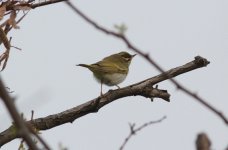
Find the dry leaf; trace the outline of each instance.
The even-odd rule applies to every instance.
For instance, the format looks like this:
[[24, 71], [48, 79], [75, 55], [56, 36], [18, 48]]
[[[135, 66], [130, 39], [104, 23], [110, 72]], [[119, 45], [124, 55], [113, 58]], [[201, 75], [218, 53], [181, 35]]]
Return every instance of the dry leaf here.
[[0, 20], [2, 20], [6, 11], [6, 5], [4, 3], [0, 8]]
[[9, 17], [8, 22], [11, 26], [12, 25], [13, 28], [15, 29], [19, 29], [19, 25], [18, 27], [17, 24], [16, 20], [15, 20], [17, 15], [16, 12], [17, 11], [12, 11], [10, 15], [10, 19]]
[[6, 48], [6, 51], [1, 55], [0, 56], [0, 67], [2, 62], [3, 62], [3, 65], [1, 70], [2, 72], [5, 68], [7, 64], [9, 56], [10, 48], [11, 47], [10, 42], [7, 37], [5, 33], [1, 27], [0, 30], [0, 43], [2, 42]]
[[29, 1], [27, 1], [21, 0], [23, 1], [19, 1], [19, 5], [17, 5], [13, 8], [16, 10], [18, 10], [27, 11], [31, 9], [31, 5]]
[[19, 5], [17, 5], [13, 8], [16, 10], [18, 10], [27, 11], [31, 9], [31, 7], [29, 6], [23, 5], [25, 6]]
[[7, 64], [9, 56], [9, 50], [5, 50], [7, 51], [3, 53], [0, 57], [0, 65], [1, 67], [1, 63], [4, 61], [1, 71], [3, 71], [5, 68]]
[[1, 27], [0, 29], [0, 43], [3, 43], [7, 50], [10, 49], [11, 45], [10, 47], [10, 43], [5, 33]]

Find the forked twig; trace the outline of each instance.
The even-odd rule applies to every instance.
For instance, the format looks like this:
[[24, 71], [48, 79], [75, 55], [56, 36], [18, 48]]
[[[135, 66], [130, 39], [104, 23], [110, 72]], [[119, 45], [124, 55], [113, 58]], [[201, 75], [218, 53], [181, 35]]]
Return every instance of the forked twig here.
[[130, 133], [125, 139], [123, 143], [119, 149], [119, 150], [123, 150], [127, 143], [128, 143], [132, 136], [136, 135], [136, 133], [145, 128], [146, 127], [147, 127], [153, 124], [162, 122], [165, 118], [166, 120], [166, 116], [165, 116], [160, 119], [156, 121], [152, 121], [145, 123], [137, 128], [135, 128], [135, 124], [129, 124], [130, 129]]

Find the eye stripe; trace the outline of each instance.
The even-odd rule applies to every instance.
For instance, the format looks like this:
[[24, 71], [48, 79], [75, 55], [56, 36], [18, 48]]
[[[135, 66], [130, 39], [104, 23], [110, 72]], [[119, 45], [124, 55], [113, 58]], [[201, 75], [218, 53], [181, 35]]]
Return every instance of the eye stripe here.
[[132, 59], [130, 58], [122, 57], [127, 61], [130, 61]]

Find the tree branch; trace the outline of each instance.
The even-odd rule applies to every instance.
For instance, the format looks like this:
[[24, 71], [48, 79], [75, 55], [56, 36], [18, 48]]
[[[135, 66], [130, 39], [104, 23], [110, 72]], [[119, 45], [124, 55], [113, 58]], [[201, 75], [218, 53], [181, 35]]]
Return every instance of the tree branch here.
[[46, 1], [37, 3], [31, 5], [31, 8], [35, 9], [35, 8], [48, 5], [61, 2], [66, 1], [68, 0], [50, 0]]
[[[193, 70], [203, 67], [207, 66], [209, 62], [205, 59], [197, 55], [194, 60], [182, 66], [177, 67], [169, 70], [161, 74], [156, 76], [123, 88], [109, 91], [102, 96], [96, 98], [80, 105], [75, 107], [56, 114], [50, 115], [46, 117], [42, 118], [34, 119], [30, 121], [27, 121], [27, 123], [38, 130], [46, 130], [67, 123], [71, 123], [76, 119], [88, 114], [98, 112], [99, 109], [108, 104], [118, 99], [129, 96], [142, 96], [148, 98], [160, 98], [164, 100], [169, 102], [170, 98], [170, 94], [165, 90], [158, 89], [151, 87], [158, 83], [174, 77]], [[5, 144], [16, 138], [21, 136], [13, 132], [14, 127], [12, 126], [0, 133], [0, 146]]]
[[6, 11], [10, 11], [15, 9], [15, 7], [29, 7], [33, 9], [35, 9], [35, 8], [44, 6], [57, 3], [65, 1], [68, 1], [66, 0], [47, 0], [47, 1], [45, 0], [44, 2], [40, 2], [32, 3], [34, 1], [29, 1], [21, 3], [17, 3], [20, 1], [15, 1], [9, 2], [7, 6], [6, 7]]
[[[69, 1], [65, 1], [68, 6], [77, 14], [87, 22], [100, 31], [107, 34], [120, 39], [121, 40], [126, 44], [128, 48], [134, 51], [140, 55], [158, 70], [161, 72], [165, 72], [164, 71], [149, 55], [150, 54], [144, 53], [144, 52], [133, 45], [124, 34], [114, 32], [103, 27], [98, 24], [90, 18], [83, 13], [75, 6]], [[228, 119], [218, 110], [214, 107], [208, 103], [207, 104], [206, 100], [201, 97], [197, 95], [175, 80], [171, 78], [170, 77], [170, 81], [179, 89], [183, 92], [191, 97], [207, 108], [215, 114], [221, 119], [223, 120], [226, 125], [228, 125]]]

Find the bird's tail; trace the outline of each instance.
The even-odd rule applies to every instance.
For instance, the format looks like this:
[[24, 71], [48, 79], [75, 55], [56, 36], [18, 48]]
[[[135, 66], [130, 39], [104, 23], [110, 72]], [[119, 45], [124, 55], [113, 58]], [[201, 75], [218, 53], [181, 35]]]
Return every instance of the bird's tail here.
[[78, 64], [75, 66], [79, 66], [87, 68], [91, 68], [90, 65], [84, 64]]

